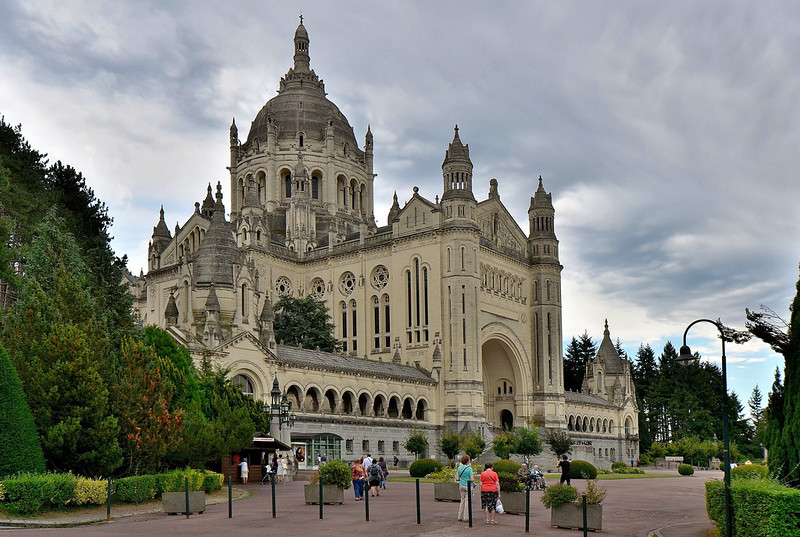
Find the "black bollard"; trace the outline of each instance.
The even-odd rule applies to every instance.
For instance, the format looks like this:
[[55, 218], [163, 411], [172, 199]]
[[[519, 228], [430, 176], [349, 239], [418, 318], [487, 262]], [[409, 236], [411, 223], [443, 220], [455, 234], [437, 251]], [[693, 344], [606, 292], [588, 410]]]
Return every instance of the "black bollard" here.
[[190, 517], [190, 513], [189, 490], [189, 480], [188, 476], [185, 476], [185, 494], [186, 510], [185, 515], [187, 519]]
[[107, 512], [107, 521], [110, 521], [111, 507], [111, 501], [112, 479], [108, 477], [107, 492], [107, 500], [106, 504]]
[[468, 492], [467, 496], [468, 506], [468, 515], [469, 525], [468, 523], [469, 529], [473, 527], [472, 499], [473, 483], [471, 478], [468, 482]]
[[526, 519], [525, 524], [525, 533], [528, 534], [530, 533], [530, 488], [526, 486], [526, 508], [525, 515]]
[[323, 495], [323, 484], [321, 479], [320, 477], [319, 486], [319, 518], [323, 520], [323, 502], [324, 504]]
[[232, 477], [228, 475], [228, 517], [232, 519]]
[[421, 523], [420, 497], [420, 487], [419, 489], [420, 482], [419, 478], [416, 478], [416, 506], [417, 524], [420, 525]]
[[366, 522], [369, 522], [370, 518], [369, 517], [369, 494], [365, 494], [364, 496], [365, 512], [365, 518]]
[[276, 496], [275, 481], [274, 476], [271, 476], [270, 480], [271, 484], [271, 489], [272, 495], [271, 499], [272, 507], [272, 518], [276, 518]]

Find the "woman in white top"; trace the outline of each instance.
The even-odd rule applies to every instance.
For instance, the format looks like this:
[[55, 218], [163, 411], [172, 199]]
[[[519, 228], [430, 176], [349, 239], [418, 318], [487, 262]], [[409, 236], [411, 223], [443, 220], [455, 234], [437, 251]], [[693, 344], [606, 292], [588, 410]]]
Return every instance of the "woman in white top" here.
[[287, 463], [286, 459], [284, 459], [282, 455], [279, 455], [278, 463], [277, 468], [277, 473], [278, 483], [285, 484], [285, 477], [287, 473]]

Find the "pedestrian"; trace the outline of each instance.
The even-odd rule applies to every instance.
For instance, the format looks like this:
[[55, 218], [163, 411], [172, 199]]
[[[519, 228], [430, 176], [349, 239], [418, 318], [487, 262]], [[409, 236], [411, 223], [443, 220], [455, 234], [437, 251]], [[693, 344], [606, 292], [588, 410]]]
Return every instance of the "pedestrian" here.
[[378, 463], [383, 473], [383, 479], [380, 484], [380, 488], [386, 489], [386, 483], [389, 473], [387, 464], [382, 456], [379, 459]]
[[570, 467], [571, 465], [566, 454], [562, 455], [562, 460], [557, 463], [557, 468], [560, 468], [561, 470], [560, 484], [567, 483], [567, 485], [571, 485], [570, 476]]
[[393, 460], [393, 465], [396, 469], [397, 468], [399, 464], [399, 460], [397, 456], [398, 455], [394, 455]]
[[247, 459], [246, 457], [241, 460], [239, 467], [240, 465], [240, 470], [242, 482], [243, 484], [247, 484], [248, 480], [248, 466]]
[[363, 464], [365, 468], [366, 469], [370, 469], [369, 468], [372, 464], [373, 460], [368, 452], [364, 458], [363, 456]]
[[327, 457], [326, 453], [323, 452], [320, 459], [320, 466], [322, 466], [326, 464], [327, 462]]
[[285, 460], [282, 455], [278, 456], [277, 472], [277, 476], [279, 484], [285, 484], [286, 480], [287, 470], [287, 464]]
[[379, 490], [380, 484], [383, 479], [383, 473], [380, 466], [374, 460], [368, 468], [367, 467], [368, 483], [371, 496], [379, 496]]
[[466, 454], [462, 455], [460, 464], [456, 471], [456, 479], [459, 486], [460, 497], [460, 501], [458, 513], [458, 521], [468, 522], [470, 514], [469, 511], [469, 502], [468, 495], [471, 495], [474, 476], [470, 457]]
[[365, 471], [361, 459], [356, 459], [351, 466], [351, 470], [355, 497], [355, 501], [359, 501], [364, 499]]
[[481, 490], [481, 507], [485, 512], [485, 524], [496, 524], [496, 510], [497, 502], [500, 497], [499, 476], [492, 468], [492, 463], [488, 461], [485, 465], [485, 470], [480, 474]]

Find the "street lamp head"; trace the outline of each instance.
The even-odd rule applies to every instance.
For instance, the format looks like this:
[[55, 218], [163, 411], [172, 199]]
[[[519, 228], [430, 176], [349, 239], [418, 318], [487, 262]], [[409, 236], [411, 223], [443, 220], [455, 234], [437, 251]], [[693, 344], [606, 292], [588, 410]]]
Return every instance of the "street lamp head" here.
[[277, 380], [277, 375], [275, 375], [272, 389], [270, 393], [271, 397], [272, 406], [275, 407], [280, 403], [281, 395], [281, 391], [279, 385], [278, 378]]
[[699, 362], [699, 358], [692, 354], [690, 347], [687, 345], [683, 345], [680, 349], [679, 357], [675, 361], [682, 365], [688, 365]]

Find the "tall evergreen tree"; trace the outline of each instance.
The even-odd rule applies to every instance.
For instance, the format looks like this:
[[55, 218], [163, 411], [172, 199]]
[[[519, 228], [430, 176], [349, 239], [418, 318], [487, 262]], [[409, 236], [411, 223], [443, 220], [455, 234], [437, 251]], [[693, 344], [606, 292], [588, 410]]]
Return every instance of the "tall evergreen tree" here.
[[19, 377], [4, 348], [0, 345], [0, 412], [0, 477], [20, 472], [42, 473], [45, 469], [45, 461], [33, 418], [24, 395]]
[[768, 398], [768, 404], [765, 412], [766, 418], [765, 444], [769, 451], [768, 462], [771, 472], [775, 475], [785, 475], [786, 469], [784, 466], [786, 457], [785, 453], [785, 449], [781, 442], [781, 434], [784, 424], [784, 389], [781, 376], [780, 368], [776, 367], [773, 383]]
[[335, 352], [341, 348], [341, 343], [334, 337], [334, 325], [331, 320], [330, 314], [324, 303], [311, 296], [300, 298], [288, 296], [282, 296], [275, 305], [274, 331], [276, 340], [290, 346], [302, 346], [303, 348], [314, 349], [318, 346], [322, 351]]
[[784, 420], [778, 443], [781, 449], [777, 452], [785, 458], [777, 461], [776, 468], [784, 470], [777, 475], [793, 486], [800, 486], [800, 279], [796, 286], [796, 295], [791, 306], [791, 317], [789, 333], [789, 345], [785, 352], [783, 416]]
[[577, 340], [574, 336], [564, 353], [564, 384], [565, 390], [572, 391], [580, 391], [585, 374], [586, 366], [589, 360], [593, 359], [597, 351], [597, 347], [586, 330]]
[[632, 371], [639, 407], [639, 444], [641, 452], [646, 452], [656, 437], [657, 425], [653, 391], [660, 374], [653, 349], [649, 345], [640, 345]]

